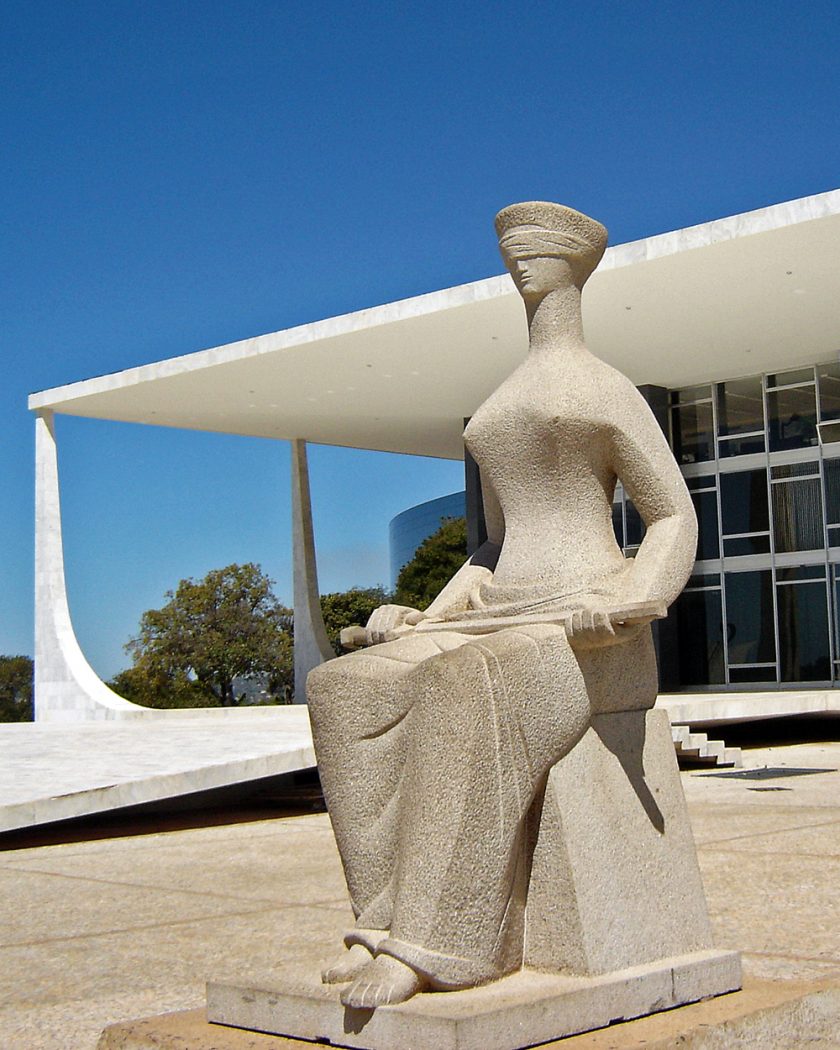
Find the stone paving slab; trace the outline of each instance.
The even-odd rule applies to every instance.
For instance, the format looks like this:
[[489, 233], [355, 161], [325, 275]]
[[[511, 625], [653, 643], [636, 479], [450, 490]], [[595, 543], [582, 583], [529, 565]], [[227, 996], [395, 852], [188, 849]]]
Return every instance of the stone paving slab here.
[[202, 711], [198, 716], [122, 722], [0, 724], [0, 832], [22, 828], [247, 782], [314, 766], [315, 761], [307, 710], [302, 704], [279, 707], [254, 707], [219, 713]]

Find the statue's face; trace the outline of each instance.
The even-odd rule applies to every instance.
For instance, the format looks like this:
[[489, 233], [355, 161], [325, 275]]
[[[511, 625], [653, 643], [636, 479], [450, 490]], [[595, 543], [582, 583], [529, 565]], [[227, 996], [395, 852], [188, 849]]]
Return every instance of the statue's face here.
[[554, 256], [536, 256], [524, 258], [505, 258], [505, 262], [517, 288], [524, 299], [541, 299], [559, 287], [572, 283], [572, 269], [568, 260]]

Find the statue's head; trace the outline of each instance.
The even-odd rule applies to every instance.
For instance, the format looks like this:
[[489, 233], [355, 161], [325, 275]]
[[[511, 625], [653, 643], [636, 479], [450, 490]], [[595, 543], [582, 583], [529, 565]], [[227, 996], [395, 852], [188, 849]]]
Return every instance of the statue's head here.
[[571, 282], [580, 289], [597, 266], [607, 246], [607, 231], [603, 225], [583, 214], [560, 204], [539, 201], [513, 204], [501, 210], [496, 217], [495, 222], [502, 257], [524, 299], [542, 298], [558, 287]]

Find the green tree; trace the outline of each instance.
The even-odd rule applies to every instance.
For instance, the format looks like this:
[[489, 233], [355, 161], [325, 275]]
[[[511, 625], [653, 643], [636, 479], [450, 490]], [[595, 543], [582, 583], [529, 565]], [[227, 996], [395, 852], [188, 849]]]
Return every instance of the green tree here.
[[368, 588], [354, 587], [347, 591], [320, 595], [320, 604], [328, 638], [335, 651], [339, 655], [345, 651], [339, 641], [340, 632], [343, 628], [354, 625], [364, 625], [374, 610], [381, 605], [388, 603], [392, 596], [381, 586]]
[[425, 539], [417, 549], [411, 561], [407, 563], [399, 573], [394, 599], [396, 603], [424, 610], [465, 562], [467, 557], [466, 534], [466, 519], [462, 517], [443, 519], [437, 531]]
[[120, 672], [106, 684], [125, 699], [145, 707], [162, 708], [220, 707], [220, 700], [214, 692], [196, 679], [192, 679], [182, 672], [174, 674], [165, 674], [147, 670], [141, 666], [133, 666]]
[[289, 699], [282, 691], [290, 676], [292, 661], [292, 612], [278, 602], [272, 591], [272, 582], [253, 562], [211, 571], [201, 580], [183, 579], [175, 591], [166, 592], [167, 603], [161, 608], [146, 611], [141, 618], [139, 633], [125, 647], [133, 660], [133, 667], [113, 681], [117, 691], [126, 690], [147, 706], [234, 706], [238, 702], [234, 680], [264, 677], [276, 695]]
[[32, 703], [33, 691], [34, 666], [31, 658], [23, 655], [13, 656], [0, 656], [0, 722], [10, 722], [33, 721], [33, 707]]

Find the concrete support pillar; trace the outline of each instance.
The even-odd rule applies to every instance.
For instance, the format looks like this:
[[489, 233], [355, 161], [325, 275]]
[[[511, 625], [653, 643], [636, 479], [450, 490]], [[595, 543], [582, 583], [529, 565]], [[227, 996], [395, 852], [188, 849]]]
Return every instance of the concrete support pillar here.
[[291, 444], [292, 466], [293, 569], [295, 703], [306, 703], [305, 683], [308, 672], [326, 660], [333, 658], [335, 654], [328, 640], [320, 607], [312, 519], [306, 444], [304, 440], [293, 440]]
[[65, 582], [57, 458], [53, 413], [47, 409], [36, 416], [35, 609], [35, 668], [34, 705], [36, 721], [80, 721], [129, 717], [146, 709], [122, 699], [105, 685], [85, 659], [75, 635], [70, 616]]

